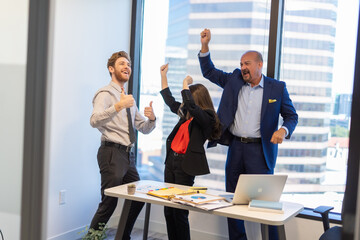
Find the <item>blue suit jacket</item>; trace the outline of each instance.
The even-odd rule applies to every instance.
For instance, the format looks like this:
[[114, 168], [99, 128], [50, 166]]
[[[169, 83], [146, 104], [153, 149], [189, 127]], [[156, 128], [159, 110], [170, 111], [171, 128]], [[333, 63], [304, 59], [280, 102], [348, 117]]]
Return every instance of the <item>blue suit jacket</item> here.
[[[297, 124], [298, 116], [287, 91], [285, 83], [268, 77], [264, 77], [264, 84], [263, 97], [261, 111], [260, 130], [264, 155], [269, 169], [274, 169], [278, 150], [278, 144], [274, 144], [270, 142], [272, 135], [278, 129], [279, 115], [280, 113], [284, 121], [282, 125], [288, 129], [289, 133], [286, 139], [289, 139]], [[221, 98], [218, 110], [218, 116], [223, 126], [221, 139], [216, 142], [210, 142], [208, 147], [216, 146], [217, 142], [224, 145], [229, 145], [234, 136], [229, 131], [229, 127], [234, 121], [238, 103], [238, 95], [242, 86], [244, 86], [245, 82], [242, 77], [240, 69], [236, 69], [231, 73], [227, 73], [215, 68], [215, 67], [209, 55], [205, 57], [199, 57], [200, 65], [203, 76], [224, 89]]]

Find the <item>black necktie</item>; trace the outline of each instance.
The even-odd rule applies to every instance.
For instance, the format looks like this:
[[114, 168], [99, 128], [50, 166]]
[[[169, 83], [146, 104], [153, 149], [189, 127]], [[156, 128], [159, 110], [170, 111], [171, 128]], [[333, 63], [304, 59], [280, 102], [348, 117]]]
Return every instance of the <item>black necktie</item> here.
[[131, 144], [135, 142], [136, 139], [134, 130], [131, 118], [130, 108], [126, 108], [127, 115], [128, 121], [129, 134], [130, 142]]

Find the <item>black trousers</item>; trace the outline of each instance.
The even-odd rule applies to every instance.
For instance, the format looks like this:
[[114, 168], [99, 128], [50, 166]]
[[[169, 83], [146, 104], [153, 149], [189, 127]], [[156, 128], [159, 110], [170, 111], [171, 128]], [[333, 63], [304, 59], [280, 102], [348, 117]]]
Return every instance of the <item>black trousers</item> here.
[[[105, 189], [127, 183], [140, 180], [140, 178], [135, 165], [135, 156], [133, 152], [127, 152], [123, 149], [115, 146], [102, 146], [99, 147], [97, 158], [101, 176], [101, 201], [91, 223], [90, 228], [98, 229], [100, 223], [104, 223], [106, 224], [117, 206], [118, 198], [107, 196], [103, 193]], [[130, 235], [137, 218], [144, 205], [143, 202], [132, 201], [129, 214], [124, 232], [123, 239], [130, 239]]]
[[[168, 207], [164, 207], [164, 213], [166, 221], [168, 237], [169, 240], [190, 240], [190, 230], [188, 218], [189, 212], [188, 210], [184, 210]], [[170, 183], [192, 186], [194, 183], [195, 176], [189, 175], [182, 170], [181, 163], [183, 159], [183, 155], [179, 155], [172, 151], [168, 154], [168, 158], [166, 161], [164, 174], [165, 182]]]

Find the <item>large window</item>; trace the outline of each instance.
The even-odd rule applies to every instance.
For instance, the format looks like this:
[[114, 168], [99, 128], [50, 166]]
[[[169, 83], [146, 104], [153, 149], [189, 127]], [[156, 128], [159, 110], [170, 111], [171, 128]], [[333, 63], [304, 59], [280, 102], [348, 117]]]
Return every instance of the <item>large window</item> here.
[[348, 154], [351, 105], [357, 29], [358, 9], [352, 6], [359, 6], [359, 0], [348, 2], [332, 0], [322, 1], [289, 1], [285, 2], [282, 36], [282, 49], [280, 79], [285, 82], [299, 116], [299, 123], [293, 134], [292, 139], [279, 146], [279, 153], [275, 171], [288, 174], [288, 179], [283, 199], [300, 202], [306, 206], [311, 208], [327, 204], [335, 207], [335, 211], [341, 212], [342, 203], [345, 187]]
[[[280, 145], [278, 158], [275, 172], [289, 175], [283, 199], [300, 202], [308, 207], [313, 207], [326, 203], [333, 205], [340, 211], [345, 184], [348, 146], [348, 135], [354, 62], [354, 52], [355, 47], [357, 14], [356, 9], [344, 9], [336, 0], [300, 1], [285, 1], [280, 79], [286, 82], [289, 92], [299, 115], [299, 123], [291, 139]], [[152, 101], [157, 117], [157, 128], [151, 135], [139, 135], [138, 150], [138, 165], [142, 179], [154, 179], [162, 181], [165, 155], [165, 140], [179, 118], [170, 112], [160, 96], [160, 78], [159, 69], [162, 64], [169, 63], [168, 79], [170, 88], [177, 99], [181, 102], [180, 93], [183, 78], [190, 74], [196, 82], [204, 84], [209, 90], [216, 108], [218, 106], [222, 90], [202, 77], [197, 57], [200, 47], [200, 32], [205, 28], [211, 29], [212, 35], [210, 46], [211, 55], [216, 67], [225, 71], [231, 71], [239, 66], [240, 58], [245, 51], [252, 49], [262, 53], [265, 61], [263, 71], [266, 75], [271, 1], [262, 0], [254, 1], [237, 1], [213, 0], [209, 1], [191, 0], [144, 0], [143, 38], [141, 63], [140, 110]], [[207, 150], [207, 155], [212, 174], [196, 177], [196, 185], [225, 190], [225, 166], [227, 147], [219, 146]], [[346, 29], [349, 37], [341, 39], [341, 32]], [[358, 6], [358, 0], [354, 0], [350, 6]], [[336, 56], [344, 51], [348, 57]], [[351, 50], [343, 50], [344, 45]], [[346, 58], [346, 66], [341, 66]], [[353, 14], [345, 14], [353, 10]]]

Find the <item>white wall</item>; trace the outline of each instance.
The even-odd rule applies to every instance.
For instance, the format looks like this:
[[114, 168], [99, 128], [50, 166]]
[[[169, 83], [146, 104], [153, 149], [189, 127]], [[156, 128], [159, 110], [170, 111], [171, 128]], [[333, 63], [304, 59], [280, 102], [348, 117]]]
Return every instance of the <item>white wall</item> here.
[[28, 0], [14, 0], [12, 1], [0, 0], [0, 31], [1, 35], [0, 40], [0, 113], [0, 190], [1, 194], [0, 201], [0, 227], [5, 239], [11, 239], [15, 240], [20, 239], [21, 199], [22, 171], [23, 142], [24, 126], [25, 100], [25, 79], [27, 48], [28, 14]]
[[[129, 51], [130, 37], [131, 0], [59, 0], [51, 2], [51, 24], [49, 67], [50, 79], [47, 120], [47, 150], [46, 159], [48, 165], [47, 200], [47, 239], [70, 239], [79, 238], [78, 231], [89, 224], [100, 200], [100, 176], [96, 156], [100, 141], [100, 135], [98, 131], [90, 126], [89, 121], [92, 110], [92, 99], [97, 89], [109, 83], [110, 79], [106, 66], [108, 59], [113, 52], [121, 50]], [[60, 190], [65, 190], [65, 205], [59, 205], [59, 194]]]

